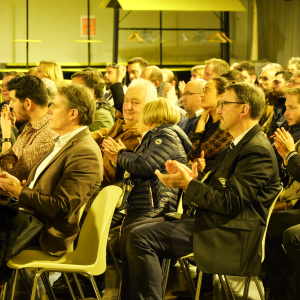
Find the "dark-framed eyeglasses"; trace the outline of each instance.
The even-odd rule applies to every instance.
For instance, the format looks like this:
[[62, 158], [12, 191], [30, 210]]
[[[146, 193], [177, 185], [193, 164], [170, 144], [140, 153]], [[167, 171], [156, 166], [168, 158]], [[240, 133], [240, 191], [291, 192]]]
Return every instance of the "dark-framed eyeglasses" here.
[[197, 93], [185, 92], [182, 96], [188, 97], [189, 96], [193, 94], [200, 94], [202, 93]]
[[219, 105], [222, 111], [224, 107], [224, 104], [229, 104], [233, 103], [238, 104], [247, 104], [243, 102], [237, 102], [223, 101], [223, 100], [219, 102], [218, 105], [218, 107]]

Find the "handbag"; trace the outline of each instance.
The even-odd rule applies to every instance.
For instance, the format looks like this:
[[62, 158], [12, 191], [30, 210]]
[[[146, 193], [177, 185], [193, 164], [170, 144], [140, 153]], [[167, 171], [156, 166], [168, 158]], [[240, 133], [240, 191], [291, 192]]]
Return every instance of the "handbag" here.
[[130, 179], [131, 178], [124, 178], [118, 181], [114, 184], [122, 189], [122, 192], [118, 200], [116, 207], [116, 211], [121, 211], [127, 208], [128, 207], [128, 203], [127, 200], [134, 186], [134, 185]]

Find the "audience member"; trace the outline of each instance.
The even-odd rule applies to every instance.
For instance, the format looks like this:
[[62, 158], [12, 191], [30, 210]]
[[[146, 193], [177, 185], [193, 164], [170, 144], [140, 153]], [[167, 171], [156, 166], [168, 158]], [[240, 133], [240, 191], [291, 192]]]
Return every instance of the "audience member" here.
[[163, 81], [167, 83], [172, 83], [172, 82], [174, 79], [174, 74], [170, 69], [162, 68], [164, 69], [160, 69], [163, 75]]
[[[58, 92], [49, 110], [50, 126], [59, 136], [52, 149], [37, 165], [31, 172], [25, 186], [16, 178], [5, 172], [0, 173], [0, 186], [13, 197], [8, 204], [15, 205], [17, 211], [19, 206], [27, 211], [18, 211], [29, 224], [37, 220], [44, 224], [39, 239], [39, 244], [43, 251], [55, 256], [61, 256], [68, 250], [79, 232], [79, 223], [80, 209], [99, 189], [103, 174], [103, 169], [101, 152], [98, 146], [92, 138], [87, 127], [92, 121], [95, 108], [95, 103], [93, 95], [86, 87], [78, 85], [67, 85], [58, 88]], [[12, 256], [16, 254], [34, 242], [35, 236], [41, 232], [30, 231], [31, 226], [27, 226], [15, 240]], [[28, 242], [24, 244], [25, 235]]]
[[[106, 71], [104, 75], [104, 79], [106, 86], [108, 90], [104, 93], [104, 97], [106, 101], [111, 105], [109, 106], [114, 106], [118, 111], [122, 112], [122, 110], [124, 99], [124, 94], [126, 90], [126, 86], [123, 85], [125, 79], [126, 71], [125, 67], [121, 66], [117, 64], [111, 64], [107, 66]], [[121, 68], [125, 68], [125, 72], [120, 72], [120, 70], [124, 70]], [[120, 79], [120, 74], [122, 74], [122, 76]]]
[[135, 57], [131, 59], [130, 59], [127, 64], [127, 70], [129, 78], [131, 82], [135, 79], [139, 79], [141, 76], [142, 71], [148, 66], [148, 61], [141, 57]]
[[197, 123], [200, 117], [203, 110], [201, 103], [202, 99], [201, 95], [203, 91], [203, 88], [206, 83], [202, 78], [198, 80], [194, 80], [189, 82], [185, 85], [184, 93], [181, 99], [184, 108], [186, 112], [186, 117], [182, 119], [178, 122], [178, 126], [189, 136]]
[[[201, 103], [203, 112], [196, 125], [190, 138], [193, 144], [193, 150], [190, 156], [191, 161], [198, 163], [198, 171], [206, 173], [211, 170], [215, 159], [221, 149], [222, 149], [232, 141], [232, 137], [228, 132], [221, 129], [220, 124], [220, 115], [218, 112], [218, 107], [226, 90], [228, 82], [225, 78], [220, 77], [218, 78], [214, 78], [208, 82], [206, 84], [201, 95], [202, 101]], [[205, 159], [205, 165], [202, 164], [204, 157]]]
[[286, 122], [286, 118], [284, 114], [286, 110], [285, 103], [286, 100], [285, 95], [288, 89], [287, 85], [292, 75], [292, 73], [288, 71], [280, 71], [275, 74], [275, 78], [273, 82], [273, 93], [275, 97], [275, 101], [273, 111], [270, 115], [268, 119], [262, 127], [262, 131], [266, 133], [272, 144], [273, 142], [274, 133], [277, 128], [283, 127], [288, 130], [288, 123]]
[[295, 72], [300, 70], [300, 57], [292, 57], [288, 62], [286, 68], [289, 71], [294, 74]]
[[212, 78], [219, 77], [223, 74], [227, 73], [230, 70], [229, 65], [227, 62], [221, 59], [218, 59], [214, 58], [207, 61], [206, 62], [203, 79], [207, 81], [211, 80]]
[[230, 274], [242, 276], [249, 275], [259, 275], [261, 266], [261, 245], [267, 217], [268, 209], [280, 190], [280, 182], [275, 154], [269, 142], [261, 132], [258, 122], [263, 112], [264, 96], [260, 90], [247, 83], [239, 83], [229, 86], [220, 103], [218, 112], [221, 116], [221, 128], [228, 131], [234, 138], [232, 147], [228, 146], [217, 157], [212, 171], [203, 184], [197, 181], [197, 171], [195, 163], [192, 171], [178, 162], [166, 161], [166, 168], [170, 175], [155, 172], [161, 181], [167, 186], [185, 189], [186, 194], [183, 200], [184, 204], [190, 205], [196, 209], [195, 219], [184, 219], [169, 221], [166, 217], [143, 221], [129, 225], [123, 232], [127, 231], [126, 254], [123, 265], [129, 267], [123, 269], [122, 278], [127, 282], [122, 282], [121, 299], [162, 299], [162, 272], [160, 263], [163, 258], [178, 258], [193, 252], [197, 265], [201, 271], [216, 274]]
[[240, 71], [244, 77], [245, 81], [246, 82], [247, 82], [254, 85], [256, 81], [256, 75], [255, 66], [251, 63], [247, 61], [246, 61], [239, 63], [237, 67], [236, 66], [236, 70]]
[[[12, 147], [10, 136], [11, 136], [11, 114], [9, 110], [4, 112], [1, 117], [2, 139], [2, 152], [0, 155], [0, 161], [1, 169], [16, 177], [20, 181], [26, 180], [34, 167], [48, 152], [54, 144], [54, 139], [58, 134], [49, 128], [49, 115], [47, 114], [48, 106], [47, 90], [42, 80], [34, 76], [29, 75], [12, 79], [8, 82], [7, 88], [9, 92], [10, 102], [10, 106], [18, 122], [28, 122], [23, 131]], [[0, 190], [0, 199], [7, 200], [7, 194]]]
[[[129, 150], [134, 151], [139, 143], [138, 139], [140, 136], [137, 132], [137, 126], [144, 104], [149, 101], [157, 98], [157, 93], [153, 84], [148, 81], [143, 79], [139, 79], [132, 82], [129, 86], [126, 92], [124, 101], [123, 110], [124, 120], [118, 119], [110, 130], [106, 129], [101, 129], [91, 133], [97, 144], [101, 146], [104, 139], [110, 137], [118, 142], [120, 140]], [[116, 179], [116, 171], [114, 166], [107, 155], [103, 155], [104, 175], [102, 185], [102, 187], [115, 183]]]
[[122, 232], [130, 223], [141, 221], [145, 219], [160, 217], [169, 212], [175, 211], [181, 194], [179, 189], [174, 189], [164, 186], [158, 179], [154, 172], [157, 168], [163, 173], [167, 173], [165, 166], [166, 160], [175, 160], [187, 165], [187, 156], [192, 149], [191, 143], [186, 135], [176, 124], [179, 120], [179, 114], [174, 104], [168, 99], [160, 98], [162, 99], [152, 100], [145, 104], [138, 124], [138, 134], [142, 135], [142, 140], [140, 144], [136, 149], [134, 153], [130, 150], [128, 151], [122, 142], [118, 143], [112, 139], [108, 139], [103, 142], [104, 152], [117, 166], [117, 172], [120, 172], [122, 178], [125, 170], [130, 174], [130, 180], [133, 188], [127, 200], [128, 204], [127, 213], [122, 228]]
[[102, 128], [110, 129], [114, 123], [115, 109], [110, 106], [103, 96], [104, 82], [103, 78], [102, 78], [97, 74], [101, 72], [96, 72], [88, 70], [89, 71], [83, 71], [75, 73], [71, 76], [72, 80], [72, 84], [78, 84], [83, 85], [88, 87], [92, 93], [96, 102], [96, 107], [93, 122], [89, 127], [89, 130], [92, 132]]
[[233, 69], [226, 73], [221, 75], [221, 77], [223, 77], [230, 81], [230, 82], [235, 83], [240, 82], [244, 82], [245, 80], [243, 76], [240, 71]]
[[164, 97], [164, 89], [165, 83], [163, 80], [163, 75], [161, 71], [158, 67], [154, 66], [147, 66], [142, 72], [140, 77], [153, 83], [157, 90], [157, 96], [160, 97]]
[[203, 79], [205, 67], [205, 65], [196, 65], [198, 66], [194, 66], [191, 70], [191, 78], [190, 80], [192, 81], [198, 79]]
[[293, 74], [292, 78], [290, 80], [287, 85], [288, 89], [289, 88], [299, 87], [300, 85], [300, 71], [295, 71]]
[[[283, 191], [280, 196], [281, 204], [285, 203], [294, 208], [290, 210], [278, 212], [273, 212], [271, 216], [267, 232], [265, 249], [266, 255], [264, 262], [264, 266], [271, 289], [271, 294], [269, 299], [280, 300], [293, 300], [300, 299], [300, 260], [299, 256], [300, 244], [299, 240], [300, 230], [300, 205], [299, 201], [300, 196], [299, 192], [300, 182], [299, 170], [300, 162], [299, 149], [300, 141], [295, 146], [293, 137], [284, 129], [277, 129], [275, 141], [275, 146], [278, 152], [282, 157], [284, 163], [282, 167], [283, 172], [290, 178], [288, 186]], [[300, 88], [295, 88], [290, 90], [298, 99], [299, 102]]]
[[40, 78], [41, 79], [45, 77], [50, 79], [55, 82], [56, 85], [58, 85], [62, 84], [64, 79], [63, 77], [63, 73], [60, 66], [57, 61], [44, 60], [42, 61], [41, 61], [34, 75]]
[[263, 68], [260, 76], [258, 79], [259, 83], [259, 87], [264, 91], [265, 95], [265, 106], [264, 113], [260, 121], [260, 125], [263, 126], [268, 119], [273, 110], [275, 99], [273, 92], [273, 82], [275, 78], [275, 74], [280, 71], [282, 71], [282, 67], [278, 64], [270, 63]]

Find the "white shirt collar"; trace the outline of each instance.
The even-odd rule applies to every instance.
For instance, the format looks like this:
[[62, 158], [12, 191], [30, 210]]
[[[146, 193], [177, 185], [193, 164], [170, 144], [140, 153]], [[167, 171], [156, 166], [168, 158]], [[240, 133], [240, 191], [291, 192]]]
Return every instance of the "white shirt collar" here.
[[186, 114], [186, 118], [187, 118], [191, 119], [197, 117], [201, 115], [203, 111], [203, 109], [201, 109], [197, 111], [193, 114], [194, 115], [188, 116], [187, 112]]
[[252, 127], [241, 134], [236, 138], [232, 140], [234, 141], [232, 141], [235, 146], [238, 144], [247, 133], [247, 132], [251, 130], [254, 126]]
[[62, 147], [71, 139], [78, 133], [85, 129], [86, 127], [87, 129], [87, 126], [83, 126], [76, 130], [69, 133], [58, 138], [57, 143], [56, 141], [55, 146]]

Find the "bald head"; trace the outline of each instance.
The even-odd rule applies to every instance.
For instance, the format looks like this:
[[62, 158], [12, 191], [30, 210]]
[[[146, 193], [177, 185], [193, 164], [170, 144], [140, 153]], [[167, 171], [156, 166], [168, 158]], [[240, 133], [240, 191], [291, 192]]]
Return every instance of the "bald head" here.
[[154, 66], [148, 66], [150, 67], [146, 67], [142, 72], [141, 77], [142, 78], [146, 80], [151, 81], [155, 86], [156, 87], [160, 86], [159, 85], [163, 80], [163, 75], [161, 71], [158, 67]]
[[201, 109], [201, 94], [205, 85], [207, 82], [206, 81], [202, 79], [198, 79], [198, 80], [189, 81], [186, 85], [184, 91], [184, 93], [181, 99], [185, 110], [187, 112], [188, 116], [192, 116], [197, 111]]

